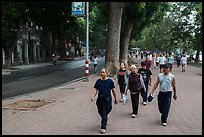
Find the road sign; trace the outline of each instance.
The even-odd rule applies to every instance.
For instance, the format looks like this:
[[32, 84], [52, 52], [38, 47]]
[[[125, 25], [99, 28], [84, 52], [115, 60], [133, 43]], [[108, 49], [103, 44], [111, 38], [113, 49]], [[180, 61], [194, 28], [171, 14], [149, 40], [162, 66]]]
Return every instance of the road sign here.
[[85, 12], [85, 2], [72, 2], [72, 16], [84, 16]]

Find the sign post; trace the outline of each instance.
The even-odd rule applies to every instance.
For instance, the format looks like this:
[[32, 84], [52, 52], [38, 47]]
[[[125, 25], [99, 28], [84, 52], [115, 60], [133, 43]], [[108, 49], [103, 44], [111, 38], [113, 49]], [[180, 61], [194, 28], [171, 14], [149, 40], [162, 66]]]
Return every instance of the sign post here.
[[[89, 81], [88, 77], [89, 75], [89, 2], [86, 2], [86, 52], [85, 67], [85, 80], [83, 81], [87, 82]], [[80, 16], [84, 17], [85, 13], [85, 2], [72, 2], [72, 16], [75, 16], [80, 17]]]
[[89, 74], [89, 2], [86, 2], [86, 53], [85, 68], [85, 81], [88, 82], [89, 80], [88, 76]]

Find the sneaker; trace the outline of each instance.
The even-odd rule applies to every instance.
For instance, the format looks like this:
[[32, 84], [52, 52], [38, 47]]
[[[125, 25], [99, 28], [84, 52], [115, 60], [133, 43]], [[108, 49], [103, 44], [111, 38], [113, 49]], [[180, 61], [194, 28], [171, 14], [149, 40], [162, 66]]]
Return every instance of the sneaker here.
[[121, 99], [120, 102], [123, 102], [123, 99]]
[[143, 102], [143, 104], [145, 107], [147, 103], [145, 102]]
[[167, 126], [167, 123], [162, 123], [163, 126]]
[[102, 134], [103, 134], [107, 131], [105, 129], [101, 129], [100, 132]]
[[136, 118], [136, 115], [134, 114], [132, 114], [132, 118]]

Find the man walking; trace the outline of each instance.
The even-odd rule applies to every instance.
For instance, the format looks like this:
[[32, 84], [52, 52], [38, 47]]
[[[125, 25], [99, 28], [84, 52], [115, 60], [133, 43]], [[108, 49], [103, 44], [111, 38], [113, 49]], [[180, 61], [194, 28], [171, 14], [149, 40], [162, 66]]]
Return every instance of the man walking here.
[[143, 105], [146, 106], [147, 102], [147, 98], [149, 87], [150, 85], [151, 87], [152, 77], [151, 78], [152, 74], [151, 70], [146, 68], [146, 64], [147, 65], [145, 61], [142, 61], [141, 64], [142, 69], [141, 67], [138, 71], [142, 77], [145, 85], [146, 91], [145, 93], [142, 88], [141, 93], [141, 95], [143, 99]]
[[167, 126], [167, 120], [170, 108], [171, 103], [172, 93], [173, 91], [173, 97], [175, 101], [177, 99], [176, 90], [176, 84], [175, 77], [174, 75], [170, 73], [170, 66], [169, 64], [165, 64], [163, 68], [163, 73], [158, 74], [158, 76], [155, 84], [154, 85], [152, 90], [149, 95], [153, 95], [153, 94], [159, 84], [158, 104], [159, 111], [161, 114], [161, 122], [163, 126]]
[[112, 100], [111, 91], [112, 91], [115, 101], [116, 105], [118, 101], [117, 101], [115, 88], [114, 81], [111, 79], [107, 77], [107, 72], [105, 68], [102, 68], [101, 71], [101, 78], [99, 78], [96, 82], [94, 86], [94, 92], [91, 97], [90, 100], [93, 102], [94, 97], [98, 94], [98, 97], [96, 103], [99, 115], [101, 116], [101, 128], [100, 133], [102, 134], [106, 132], [107, 123], [108, 119], [108, 114], [111, 112], [112, 108]]

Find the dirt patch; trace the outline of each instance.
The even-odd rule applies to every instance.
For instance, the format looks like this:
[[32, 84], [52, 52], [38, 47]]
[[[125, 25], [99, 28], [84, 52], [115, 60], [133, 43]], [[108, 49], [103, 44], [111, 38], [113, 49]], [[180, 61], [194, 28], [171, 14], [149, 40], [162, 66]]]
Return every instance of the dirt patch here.
[[50, 100], [52, 101], [41, 100], [37, 99], [39, 100], [23, 100], [15, 102], [2, 106], [3, 109], [11, 109], [26, 110], [36, 110], [38, 108], [49, 104], [55, 102], [55, 101]]

